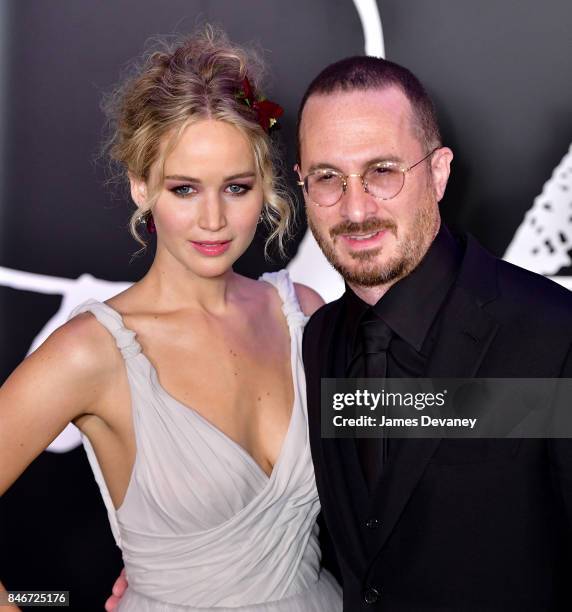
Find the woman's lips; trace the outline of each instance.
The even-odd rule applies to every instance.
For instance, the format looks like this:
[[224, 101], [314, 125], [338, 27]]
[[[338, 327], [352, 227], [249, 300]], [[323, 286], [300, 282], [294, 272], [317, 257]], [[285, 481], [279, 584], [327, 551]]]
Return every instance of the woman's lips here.
[[209, 256], [217, 256], [222, 254], [227, 251], [230, 246], [231, 242], [230, 240], [226, 241], [189, 241], [197, 251], [204, 255]]

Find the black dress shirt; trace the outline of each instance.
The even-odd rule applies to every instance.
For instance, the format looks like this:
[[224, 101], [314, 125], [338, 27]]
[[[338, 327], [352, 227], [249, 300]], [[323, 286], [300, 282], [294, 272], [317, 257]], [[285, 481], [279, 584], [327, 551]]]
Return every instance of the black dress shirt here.
[[[438, 334], [440, 322], [439, 315], [457, 276], [463, 251], [445, 226], [441, 226], [439, 232], [419, 265], [407, 276], [393, 285], [381, 299], [372, 307], [365, 303], [347, 286], [345, 296], [345, 316], [341, 318], [340, 328], [335, 337], [334, 355], [340, 359], [347, 377], [365, 377], [365, 372], [359, 372], [364, 366], [363, 345], [360, 333], [360, 324], [364, 318], [379, 317], [380, 325], [389, 327], [392, 335], [386, 354], [386, 377], [391, 378], [416, 378], [425, 376], [427, 363]], [[358, 454], [369, 488], [373, 490], [386, 461], [390, 460], [390, 439], [356, 439]]]
[[427, 362], [437, 335], [439, 324], [439, 314], [457, 275], [462, 255], [462, 251], [448, 229], [442, 225], [436, 237], [421, 262], [410, 274], [393, 285], [381, 299], [372, 307], [360, 299], [350, 288], [346, 286], [345, 302], [346, 314], [343, 318], [341, 328], [336, 336], [336, 343], [340, 343], [345, 355], [346, 372], [352, 361], [361, 350], [358, 331], [362, 319], [370, 309], [392, 330], [394, 334], [388, 349], [387, 378], [413, 377], [424, 377]]

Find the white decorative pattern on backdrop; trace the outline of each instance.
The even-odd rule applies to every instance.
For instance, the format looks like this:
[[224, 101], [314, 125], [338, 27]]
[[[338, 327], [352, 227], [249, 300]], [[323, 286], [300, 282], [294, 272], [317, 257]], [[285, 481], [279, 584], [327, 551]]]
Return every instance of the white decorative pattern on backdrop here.
[[[544, 186], [540, 195], [535, 198], [532, 208], [528, 210], [505, 253], [504, 259], [512, 263], [544, 275], [556, 275], [559, 271], [572, 265], [570, 253], [572, 249], [572, 143], [569, 150]], [[572, 290], [572, 276], [559, 276], [552, 279]]]

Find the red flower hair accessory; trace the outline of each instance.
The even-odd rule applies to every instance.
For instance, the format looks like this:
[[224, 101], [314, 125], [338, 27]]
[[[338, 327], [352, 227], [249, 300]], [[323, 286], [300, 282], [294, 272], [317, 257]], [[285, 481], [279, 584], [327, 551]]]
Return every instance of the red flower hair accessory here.
[[283, 115], [284, 110], [281, 106], [262, 97], [255, 98], [252, 87], [247, 76], [242, 80], [242, 89], [237, 93], [236, 97], [256, 112], [259, 123], [267, 134], [277, 123], [278, 118]]

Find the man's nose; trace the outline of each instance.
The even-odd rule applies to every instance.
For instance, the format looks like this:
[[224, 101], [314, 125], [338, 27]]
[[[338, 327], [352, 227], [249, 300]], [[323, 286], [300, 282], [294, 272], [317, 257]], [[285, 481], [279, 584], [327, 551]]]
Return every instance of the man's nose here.
[[358, 223], [363, 221], [376, 212], [377, 208], [377, 201], [366, 190], [362, 177], [356, 174], [347, 176], [346, 188], [340, 200], [340, 214], [349, 220]]

